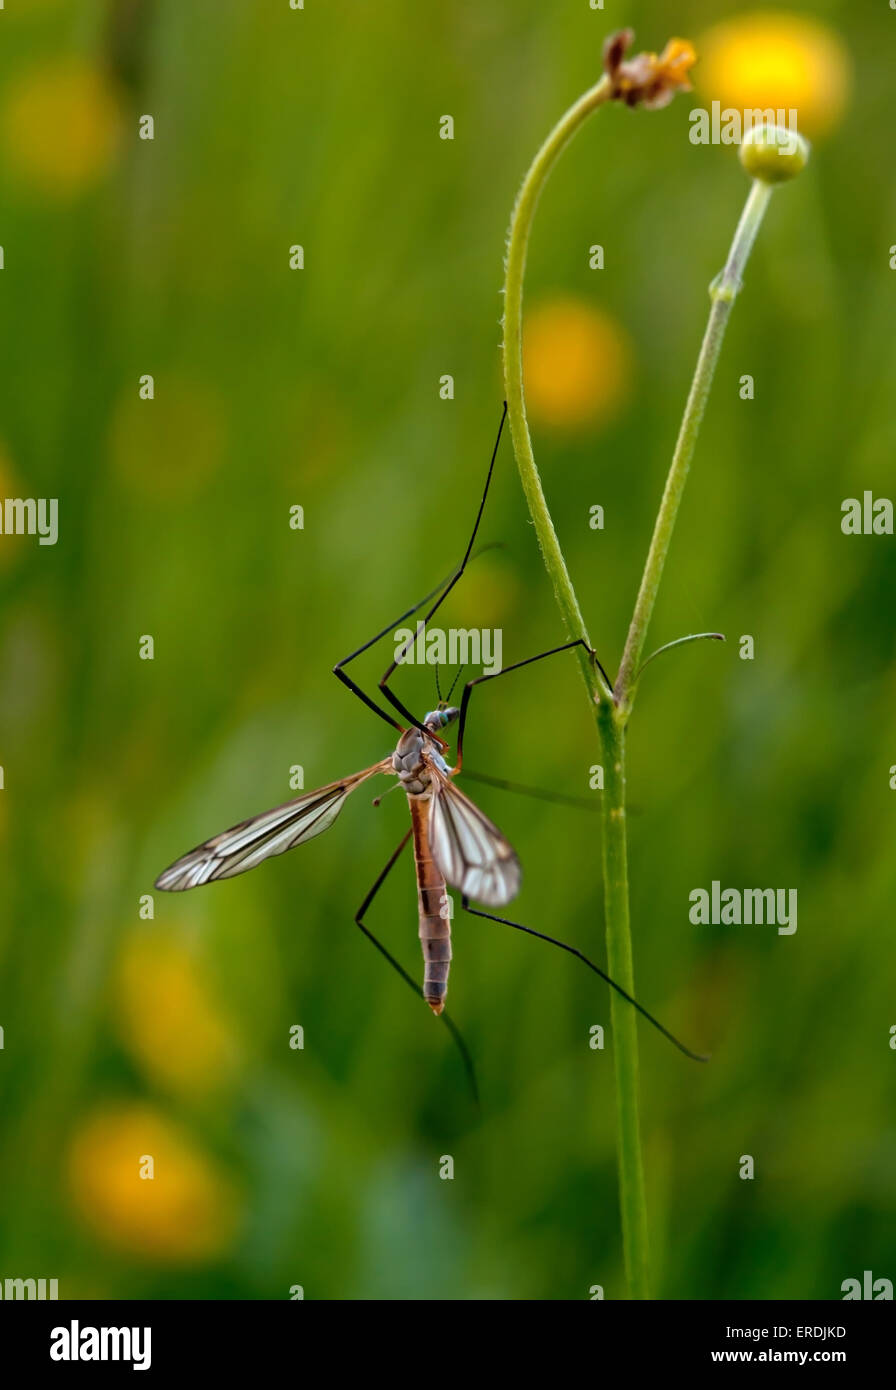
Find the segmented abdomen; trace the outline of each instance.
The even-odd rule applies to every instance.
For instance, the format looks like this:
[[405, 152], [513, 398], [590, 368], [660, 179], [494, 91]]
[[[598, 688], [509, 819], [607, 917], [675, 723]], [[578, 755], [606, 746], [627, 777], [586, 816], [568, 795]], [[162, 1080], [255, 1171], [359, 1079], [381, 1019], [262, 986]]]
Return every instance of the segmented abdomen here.
[[450, 917], [447, 912], [447, 898], [445, 880], [433, 860], [429, 844], [428, 825], [429, 801], [409, 797], [412, 821], [418, 890], [419, 932], [425, 965], [423, 991], [424, 998], [436, 1015], [440, 1014], [444, 1008], [451, 957]]

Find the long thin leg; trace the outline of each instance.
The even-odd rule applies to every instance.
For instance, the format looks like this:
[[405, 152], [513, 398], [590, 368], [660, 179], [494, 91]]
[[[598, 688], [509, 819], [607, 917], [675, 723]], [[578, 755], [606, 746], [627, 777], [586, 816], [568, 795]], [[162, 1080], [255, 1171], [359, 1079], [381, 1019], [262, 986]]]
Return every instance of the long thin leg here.
[[[406, 983], [418, 998], [423, 999], [421, 988], [364, 923], [363, 918], [385, 880], [411, 838], [413, 830], [409, 828], [365, 897], [354, 918], [356, 925]], [[451, 1019], [443, 1012], [440, 1018], [447, 1026], [459, 1050], [476, 1105], [479, 1106], [479, 1096], [473, 1062], [463, 1037]]]
[[[458, 574], [457, 570], [453, 570], [445, 577], [425, 596], [352, 653], [340, 660], [333, 669], [333, 674], [370, 708], [393, 727], [398, 729], [402, 728], [389, 714], [381, 709], [344, 671], [344, 667], [394, 630], [397, 626], [415, 613], [435, 596]], [[477, 556], [487, 550], [499, 545], [498, 541], [482, 547], [476, 552]]]
[[333, 674], [370, 708], [394, 728], [401, 729], [397, 721], [373, 701], [345, 672], [343, 668], [374, 645], [431, 600], [449, 581], [456, 572], [452, 571], [451, 575], [440, 581], [438, 585], [405, 612], [357, 649], [339, 661], [333, 668]]
[[608, 688], [613, 688], [594, 652], [583, 639], [579, 638], [505, 667], [500, 671], [484, 675], [467, 682], [464, 688], [460, 708], [457, 747], [456, 771], [460, 771], [462, 765], [463, 749], [463, 739], [468, 705], [473, 689], [482, 683], [493, 680], [529, 665], [581, 645], [595, 663], [607, 682]]
[[[432, 606], [418, 623], [415, 636], [406, 643], [398, 657], [403, 657], [407, 649], [441, 606], [463, 574], [472, 553], [488, 494], [507, 413], [507, 405], [505, 401], [481, 499], [472, 532], [463, 558]], [[397, 711], [417, 728], [423, 727], [388, 686], [388, 682], [400, 662], [397, 657], [389, 665], [379, 682], [379, 689]]]
[[521, 795], [548, 802], [570, 806], [595, 814], [601, 814], [601, 808], [595, 798], [557, 792], [534, 787], [485, 774], [466, 770], [463, 775], [465, 781], [475, 781]]
[[[463, 774], [464, 781], [475, 781], [521, 795], [548, 802], [574, 807], [596, 815], [602, 814], [601, 807], [593, 797], [551, 791], [464, 769]], [[642, 808], [629, 806], [627, 810], [627, 815], [639, 815]], [[373, 805], [377, 806], [382, 801], [383, 795], [374, 800]], [[396, 783], [388, 791], [397, 790], [400, 784]]]
[[651, 1014], [579, 950], [566, 943], [518, 923], [471, 907], [467, 898], [462, 896], [462, 908], [472, 915], [506, 925], [554, 945], [578, 958], [628, 1002], [685, 1055], [694, 1061], [705, 1062], [709, 1060], [707, 1056], [693, 1052], [682, 1043]]

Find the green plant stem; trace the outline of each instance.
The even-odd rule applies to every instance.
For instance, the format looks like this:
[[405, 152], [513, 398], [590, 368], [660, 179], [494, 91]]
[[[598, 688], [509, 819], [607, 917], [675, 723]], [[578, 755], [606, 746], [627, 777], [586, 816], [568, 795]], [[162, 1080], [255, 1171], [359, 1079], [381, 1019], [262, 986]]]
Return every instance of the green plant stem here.
[[[534, 457], [525, 408], [522, 355], [523, 282], [529, 237], [538, 198], [554, 163], [587, 116], [610, 98], [610, 81], [605, 77], [562, 117], [538, 152], [524, 180], [513, 211], [507, 251], [504, 293], [504, 358], [505, 392], [514, 451], [524, 492], [567, 635], [590, 639], [549, 511]], [[608, 972], [628, 994], [635, 995], [629, 913], [625, 803], [625, 728], [611, 694], [584, 652], [579, 661], [596, 716], [605, 776], [603, 803], [603, 863]], [[640, 1130], [638, 1044], [635, 1012], [611, 991], [611, 1013], [617, 1105], [620, 1203], [625, 1268], [629, 1294], [634, 1299], [649, 1299], [649, 1255], [646, 1202]]]
[[[637, 1018], [634, 1009], [614, 991], [610, 991], [610, 1011], [615, 1066], [620, 1206], [625, 1267], [630, 1299], [649, 1300], [649, 1243], [640, 1126], [640, 1096]], [[626, 817], [625, 750], [626, 728], [617, 708], [607, 701], [599, 708], [598, 717], [605, 777], [603, 796], [603, 866], [608, 975], [630, 995], [635, 995], [629, 908]]]
[[741, 286], [741, 274], [751, 251], [772, 191], [770, 184], [754, 180], [732, 242], [725, 268], [710, 287], [711, 309], [658, 514], [615, 687], [615, 697], [624, 717], [630, 713], [642, 653], [691, 461], [733, 302]]
[[[523, 284], [530, 232], [539, 196], [554, 163], [589, 114], [610, 99], [611, 83], [606, 75], [565, 113], [538, 151], [520, 189], [512, 215], [506, 256], [504, 294], [504, 380], [511, 435], [522, 486], [568, 637], [581, 637], [591, 647], [585, 622], [553, 524], [535, 461], [526, 414], [523, 381], [522, 340]], [[578, 648], [580, 665], [587, 689], [595, 702], [609, 701], [610, 693], [584, 651]]]
[[[603, 864], [608, 973], [628, 994], [635, 995], [630, 924], [626, 825], [625, 740], [644, 644], [691, 459], [733, 300], [770, 195], [770, 186], [756, 180], [752, 186], [723, 271], [710, 288], [711, 311], [658, 515], [614, 691], [610, 691], [585, 653], [580, 651], [580, 665], [596, 716], [605, 776], [603, 799]], [[525, 408], [522, 349], [523, 284], [530, 232], [540, 194], [557, 159], [587, 117], [611, 98], [611, 82], [605, 76], [567, 111], [544, 141], [525, 177], [512, 214], [505, 269], [504, 302], [504, 377], [511, 435], [522, 486], [567, 635], [591, 642], [553, 524], [534, 457]], [[640, 1129], [638, 1044], [635, 1012], [613, 991], [611, 1003], [617, 1105], [620, 1202], [626, 1275], [630, 1298], [650, 1298], [647, 1214]]]

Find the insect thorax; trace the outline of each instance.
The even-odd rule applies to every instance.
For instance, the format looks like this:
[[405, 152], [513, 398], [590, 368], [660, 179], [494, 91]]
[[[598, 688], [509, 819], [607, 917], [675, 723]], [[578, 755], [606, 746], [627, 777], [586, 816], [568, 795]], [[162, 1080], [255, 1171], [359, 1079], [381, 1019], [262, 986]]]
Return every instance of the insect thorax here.
[[392, 765], [408, 795], [413, 797], [428, 798], [431, 791], [431, 775], [426, 759], [448, 770], [435, 742], [415, 727], [411, 727], [403, 733], [392, 756]]

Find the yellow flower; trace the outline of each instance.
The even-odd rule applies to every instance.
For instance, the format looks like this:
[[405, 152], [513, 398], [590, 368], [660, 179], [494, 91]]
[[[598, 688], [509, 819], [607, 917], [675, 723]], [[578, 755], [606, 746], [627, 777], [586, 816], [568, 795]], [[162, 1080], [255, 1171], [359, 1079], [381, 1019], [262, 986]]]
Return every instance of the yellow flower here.
[[687, 74], [697, 59], [694, 47], [689, 41], [676, 38], [669, 40], [660, 56], [649, 52], [642, 52], [627, 60], [623, 57], [635, 38], [632, 29], [625, 29], [610, 36], [604, 46], [604, 67], [613, 84], [612, 99], [619, 100], [630, 106], [642, 105], [648, 110], [661, 108], [669, 104], [678, 90], [692, 90]]
[[632, 373], [632, 356], [627, 335], [615, 319], [577, 299], [559, 295], [539, 305], [526, 316], [523, 335], [524, 379], [528, 412], [533, 420], [556, 428], [575, 429], [606, 424], [618, 415], [629, 396]]
[[151, 1106], [136, 1101], [97, 1109], [82, 1123], [71, 1145], [68, 1168], [74, 1204], [83, 1221], [104, 1241], [117, 1248], [163, 1262], [188, 1264], [207, 1261], [230, 1249], [238, 1226], [238, 1200], [233, 1183], [185, 1134]]
[[708, 101], [718, 100], [723, 109], [777, 111], [797, 110], [797, 126], [802, 133], [814, 137], [825, 133], [838, 123], [848, 98], [852, 70], [844, 43], [831, 29], [815, 19], [785, 12], [756, 12], [725, 21], [710, 29], [698, 42], [701, 60], [697, 75], [698, 88]]
[[190, 954], [175, 939], [155, 933], [133, 935], [124, 948], [117, 972], [117, 1007], [121, 1034], [129, 1050], [143, 1067], [151, 1080], [181, 1096], [191, 1096], [226, 1084], [234, 1074], [239, 1050], [231, 1029], [211, 999], [204, 979]]
[[105, 175], [116, 153], [121, 133], [121, 113], [117, 93], [101, 70], [76, 57], [65, 57], [48, 63], [13, 80], [6, 89], [0, 120], [0, 138], [5, 159], [16, 177], [43, 196], [68, 198], [95, 184]]

